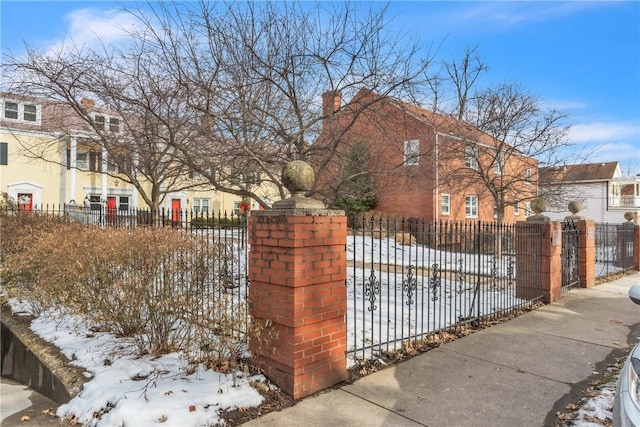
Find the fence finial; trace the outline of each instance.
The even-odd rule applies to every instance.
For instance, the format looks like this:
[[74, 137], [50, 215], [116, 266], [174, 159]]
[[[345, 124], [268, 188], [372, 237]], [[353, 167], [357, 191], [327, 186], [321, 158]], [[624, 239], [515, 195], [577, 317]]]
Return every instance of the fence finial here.
[[534, 215], [527, 218], [526, 221], [531, 222], [550, 222], [550, 218], [542, 214], [546, 209], [546, 203], [543, 199], [538, 198], [531, 200], [530, 207], [534, 211]]
[[309, 198], [304, 195], [311, 189], [315, 179], [313, 168], [306, 162], [299, 160], [294, 160], [285, 165], [282, 171], [282, 181], [286, 188], [291, 192], [292, 196], [286, 199], [278, 201], [273, 203], [273, 209], [279, 210], [286, 209], [288, 210], [293, 209], [324, 209], [324, 205], [322, 201]]
[[577, 214], [582, 210], [583, 207], [581, 202], [579, 201], [572, 201], [568, 203], [568, 210], [573, 214], [568, 216], [567, 217], [566, 215], [565, 220], [585, 220], [585, 216]]

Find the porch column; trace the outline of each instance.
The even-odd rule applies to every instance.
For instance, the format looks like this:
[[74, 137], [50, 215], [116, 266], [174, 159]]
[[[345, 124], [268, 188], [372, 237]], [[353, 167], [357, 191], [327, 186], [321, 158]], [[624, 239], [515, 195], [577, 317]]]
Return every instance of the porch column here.
[[106, 173], [107, 171], [107, 158], [108, 154], [106, 149], [107, 148], [103, 147], [101, 153], [101, 198], [104, 203], [106, 203], [108, 192], [107, 190], [108, 186], [108, 177]]
[[71, 200], [75, 200], [77, 204], [79, 202], [76, 198], [76, 192], [77, 160], [77, 140], [75, 137], [71, 137], [70, 142], [70, 160], [69, 158], [70, 165], [69, 196], [69, 200], [65, 200], [65, 202], [69, 202]]
[[291, 198], [276, 202], [271, 210], [253, 211], [249, 217], [249, 275], [251, 283], [249, 290], [250, 312], [255, 321], [275, 332], [277, 336], [265, 348], [252, 343], [251, 350], [268, 378], [296, 400], [346, 380], [346, 331], [347, 297], [345, 284], [346, 276], [346, 254], [345, 249], [347, 233], [346, 218], [343, 211], [326, 210], [322, 202], [305, 198], [304, 194], [313, 182], [313, 172], [310, 166], [300, 160], [287, 164], [283, 173], [283, 181], [293, 194]]

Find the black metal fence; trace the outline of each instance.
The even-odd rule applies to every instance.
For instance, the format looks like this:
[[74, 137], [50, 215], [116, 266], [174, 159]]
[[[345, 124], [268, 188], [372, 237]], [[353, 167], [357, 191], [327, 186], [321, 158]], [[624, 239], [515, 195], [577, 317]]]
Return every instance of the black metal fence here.
[[358, 359], [370, 358], [378, 353], [396, 350], [406, 341], [419, 340], [440, 331], [453, 329], [472, 322], [502, 316], [511, 311], [528, 307], [543, 296], [532, 291], [525, 298], [516, 296], [516, 244], [515, 225], [477, 222], [458, 223], [367, 217], [355, 217], [350, 220], [350, 232], [347, 249], [348, 269], [348, 353]]
[[[247, 267], [248, 252], [247, 235], [247, 220], [245, 216], [229, 215], [221, 212], [216, 215], [199, 214], [185, 210], [175, 211], [163, 209], [155, 211], [140, 209], [120, 210], [94, 209], [69, 205], [57, 207], [49, 206], [35, 207], [30, 210], [13, 210], [6, 207], [0, 210], [0, 214], [9, 215], [21, 214], [59, 217], [71, 222], [78, 222], [91, 227], [126, 229], [163, 227], [191, 237], [196, 240], [195, 244], [188, 246], [189, 253], [184, 253], [185, 248], [176, 249], [175, 254], [166, 256], [162, 264], [162, 268], [176, 270], [181, 264], [186, 270], [182, 273], [186, 279], [178, 282], [187, 284], [195, 273], [194, 260], [204, 263], [199, 269], [207, 277], [200, 277], [202, 283], [209, 284], [198, 291], [202, 293], [202, 307], [191, 307], [194, 311], [205, 313], [214, 307], [232, 310], [245, 305], [249, 283]], [[125, 267], [114, 265], [113, 269], [126, 276], [127, 272], [120, 271]], [[153, 247], [148, 251], [153, 254]]]
[[621, 224], [595, 223], [595, 251], [596, 277], [604, 277], [630, 269], [634, 268], [634, 224]]
[[561, 289], [562, 293], [566, 293], [571, 289], [579, 286], [579, 253], [578, 249], [579, 239], [579, 231], [575, 223], [571, 220], [565, 220], [562, 224], [562, 280]]

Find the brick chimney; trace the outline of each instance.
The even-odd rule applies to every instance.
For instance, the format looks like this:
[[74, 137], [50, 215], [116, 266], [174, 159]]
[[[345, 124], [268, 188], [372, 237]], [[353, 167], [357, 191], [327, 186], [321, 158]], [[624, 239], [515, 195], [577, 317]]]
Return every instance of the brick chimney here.
[[323, 117], [327, 118], [331, 117], [334, 113], [338, 111], [340, 107], [342, 99], [342, 93], [339, 91], [328, 91], [322, 94], [323, 102]]
[[95, 106], [95, 101], [91, 99], [87, 98], [82, 98], [81, 103], [81, 105], [89, 111], [91, 111]]

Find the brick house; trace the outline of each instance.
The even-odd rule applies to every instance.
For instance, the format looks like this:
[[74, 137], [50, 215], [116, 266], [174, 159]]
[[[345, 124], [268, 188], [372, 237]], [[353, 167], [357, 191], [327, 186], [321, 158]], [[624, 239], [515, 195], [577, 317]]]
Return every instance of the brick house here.
[[528, 204], [537, 194], [537, 161], [464, 122], [392, 98], [384, 98], [364, 88], [348, 103], [343, 105], [340, 92], [328, 92], [323, 95], [323, 130], [315, 145], [336, 154], [330, 159], [319, 154], [313, 162], [317, 169], [317, 191], [330, 203], [335, 200], [340, 184], [335, 180], [341, 176], [342, 160], [348, 156], [349, 147], [356, 143], [366, 146], [369, 154], [366, 168], [375, 185], [376, 211], [392, 216], [433, 220], [468, 220], [495, 221], [497, 217], [496, 200], [485, 181], [507, 183], [502, 188], [504, 211], [503, 222], [523, 220], [529, 213]]

